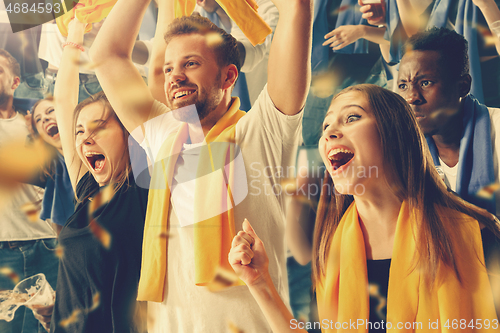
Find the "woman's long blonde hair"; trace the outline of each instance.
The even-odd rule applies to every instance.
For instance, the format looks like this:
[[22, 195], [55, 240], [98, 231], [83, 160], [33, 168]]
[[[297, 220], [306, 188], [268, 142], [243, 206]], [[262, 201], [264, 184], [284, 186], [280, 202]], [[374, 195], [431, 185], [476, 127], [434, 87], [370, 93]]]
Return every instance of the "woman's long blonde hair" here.
[[[417, 224], [416, 233], [417, 254], [415, 258], [428, 274], [428, 282], [434, 281], [439, 263], [443, 263], [453, 268], [460, 280], [456, 260], [456, 248], [453, 241], [457, 228], [457, 214], [439, 214], [443, 209], [447, 208], [470, 216], [492, 231], [496, 236], [500, 236], [500, 228], [493, 215], [461, 199], [447, 189], [437, 172], [423, 135], [419, 128], [415, 117], [410, 107], [402, 97], [390, 91], [372, 84], [363, 84], [346, 88], [334, 97], [332, 101], [340, 95], [354, 91], [360, 92], [366, 96], [376, 119], [384, 156], [386, 174], [391, 174], [394, 182], [392, 188], [400, 200], [406, 200]], [[327, 258], [334, 233], [344, 213], [353, 201], [353, 196], [333, 193], [333, 181], [326, 171], [317, 212], [313, 244], [313, 273], [315, 282], [325, 274]]]

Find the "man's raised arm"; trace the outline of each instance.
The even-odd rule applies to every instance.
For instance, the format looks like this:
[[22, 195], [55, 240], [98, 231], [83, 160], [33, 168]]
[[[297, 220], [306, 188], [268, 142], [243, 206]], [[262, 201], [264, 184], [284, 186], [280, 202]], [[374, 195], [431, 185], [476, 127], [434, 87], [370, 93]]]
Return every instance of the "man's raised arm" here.
[[312, 0], [273, 0], [279, 11], [279, 19], [272, 43], [269, 57], [268, 72], [268, 89], [271, 99], [277, 108], [286, 115], [293, 115], [299, 112], [304, 106], [310, 83], [310, 77], [312, 38]]
[[142, 20], [150, 0], [118, 0], [114, 6], [99, 32], [90, 50], [90, 56], [96, 66], [95, 71], [103, 90], [125, 128], [130, 132], [147, 121], [154, 99], [146, 84], [131, 60], [131, 55]]

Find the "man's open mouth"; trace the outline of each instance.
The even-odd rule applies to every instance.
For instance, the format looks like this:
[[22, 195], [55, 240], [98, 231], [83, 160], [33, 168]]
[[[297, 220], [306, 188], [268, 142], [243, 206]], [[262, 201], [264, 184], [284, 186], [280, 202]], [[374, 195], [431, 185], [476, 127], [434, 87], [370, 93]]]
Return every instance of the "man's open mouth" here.
[[53, 137], [58, 134], [58, 128], [56, 124], [50, 124], [46, 129], [47, 134], [51, 137]]
[[104, 155], [99, 153], [93, 152], [88, 152], [84, 154], [92, 168], [97, 172], [101, 171], [105, 165], [106, 159]]
[[328, 153], [328, 158], [330, 161], [334, 170], [338, 169], [349, 162], [354, 156], [353, 152], [347, 149], [341, 148], [337, 148], [332, 150]]
[[179, 99], [183, 97], [188, 96], [194, 93], [197, 90], [185, 90], [183, 91], [179, 91], [174, 94], [174, 99]]

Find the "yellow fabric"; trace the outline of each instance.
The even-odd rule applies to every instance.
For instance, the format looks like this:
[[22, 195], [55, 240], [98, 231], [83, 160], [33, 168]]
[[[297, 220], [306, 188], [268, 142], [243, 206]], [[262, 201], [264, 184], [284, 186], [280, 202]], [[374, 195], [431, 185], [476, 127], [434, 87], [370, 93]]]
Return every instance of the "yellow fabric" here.
[[[200, 286], [207, 285], [214, 279], [216, 270], [219, 266], [232, 271], [227, 258], [235, 232], [231, 188], [234, 173], [232, 169], [233, 163], [226, 163], [233, 160], [235, 152], [234, 145], [229, 144], [235, 142], [235, 124], [246, 113], [238, 110], [240, 103], [238, 98], [233, 98], [230, 108], [208, 133], [204, 139], [207, 144], [201, 152], [197, 175], [210, 174], [210, 177], [197, 177], [195, 187], [195, 220], [207, 212], [216, 209], [219, 214], [194, 224], [195, 283]], [[169, 223], [170, 197], [170, 190], [168, 185], [172, 180], [177, 157], [188, 138], [188, 123], [183, 123], [178, 131], [170, 136], [159, 151], [152, 177], [147, 209], [143, 245], [142, 264], [138, 295], [138, 300], [162, 302], [164, 298], [164, 290], [167, 267], [167, 236]], [[229, 178], [226, 183], [221, 167], [229, 164]], [[165, 189], [157, 189], [156, 184], [165, 184]], [[237, 281], [234, 285], [241, 285], [242, 281]], [[226, 207], [230, 209], [221, 214]]]
[[[265, 39], [272, 31], [268, 24], [263, 20], [257, 12], [258, 6], [255, 0], [216, 0], [217, 2], [234, 22], [239, 26], [242, 31], [252, 44], [254, 46], [258, 44], [263, 43]], [[196, 0], [177, 0], [175, 4], [175, 17], [188, 16], [192, 14], [196, 4]]]
[[184, 16], [190, 16], [193, 12], [196, 5], [196, 0], [178, 0], [176, 1], [175, 2], [175, 18], [178, 18]]
[[[434, 287], [430, 290], [418, 268], [412, 260], [416, 251], [409, 208], [405, 201], [401, 207], [397, 223], [390, 272], [387, 305], [387, 323], [392, 323], [392, 328], [387, 332], [482, 332], [488, 330], [467, 328], [458, 330], [453, 328], [453, 318], [460, 326], [460, 320], [465, 320], [468, 326], [472, 319], [489, 320], [497, 319], [487, 272], [485, 268], [480, 230], [477, 221], [465, 215], [450, 211], [444, 211], [443, 215], [456, 214], [458, 218], [456, 226], [457, 230], [455, 250], [459, 253], [456, 258], [462, 282], [458, 281], [453, 270], [443, 264], [439, 267]], [[325, 277], [317, 283], [318, 312], [321, 320], [333, 321], [323, 332], [368, 332], [366, 326], [369, 316], [369, 303], [367, 271], [364, 238], [360, 227], [356, 206], [354, 202], [345, 213], [333, 238], [328, 257]], [[421, 323], [420, 329], [397, 329], [397, 323], [415, 323]], [[356, 322], [363, 319], [364, 324], [357, 326], [344, 325], [344, 329], [340, 328], [343, 323]], [[429, 322], [435, 322], [439, 319], [439, 329], [429, 329]], [[449, 328], [443, 327], [449, 319]]]
[[263, 20], [257, 12], [258, 6], [254, 0], [215, 0], [238, 26], [249, 40], [253, 46], [263, 43], [268, 35], [272, 33], [272, 31], [268, 24]]
[[56, 18], [56, 22], [60, 32], [64, 37], [68, 37], [68, 23], [76, 16], [79, 21], [85, 23], [89, 23], [85, 29], [85, 33], [90, 32], [92, 28], [92, 23], [99, 22], [107, 16], [116, 2], [118, 0], [80, 0], [72, 9], [72, 10]]

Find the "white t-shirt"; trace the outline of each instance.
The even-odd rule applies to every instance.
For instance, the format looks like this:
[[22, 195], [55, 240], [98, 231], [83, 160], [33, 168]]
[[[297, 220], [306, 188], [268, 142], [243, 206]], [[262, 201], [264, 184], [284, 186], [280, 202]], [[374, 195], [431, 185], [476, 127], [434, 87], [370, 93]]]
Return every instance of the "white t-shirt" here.
[[[285, 219], [285, 194], [280, 187], [280, 181], [288, 176], [286, 172], [293, 163], [301, 129], [302, 113], [292, 116], [285, 115], [275, 108], [265, 87], [263, 91], [252, 108], [236, 125], [236, 144], [240, 147], [246, 173], [246, 177], [234, 177], [241, 182], [239, 186], [248, 186], [248, 194], [235, 209], [235, 227], [237, 231], [241, 230], [244, 218], [248, 219], [265, 245], [269, 260], [269, 272], [282, 299], [288, 304], [288, 288], [286, 262], [286, 246], [284, 237]], [[216, 293], [208, 291], [205, 287], [196, 286], [194, 282], [194, 237], [192, 225], [181, 227], [176, 210], [172, 209], [170, 215], [170, 235], [168, 245], [168, 266], [166, 284], [166, 297], [162, 303], [148, 302], [148, 316], [152, 317], [153, 327], [148, 328], [150, 333], [171, 332], [181, 333], [204, 332], [227, 332], [230, 322], [246, 332], [272, 332], [259, 307], [246, 286], [232, 287]], [[141, 145], [148, 153], [149, 158], [153, 161], [164, 141], [175, 125], [168, 121], [170, 111], [163, 117], [159, 117], [151, 120], [145, 124], [145, 139]], [[154, 116], [166, 112], [168, 108], [156, 101], [150, 113]], [[208, 190], [207, 197], [211, 197]]]
[[442, 170], [443, 170], [445, 177], [445, 183], [449, 186], [451, 190], [456, 191], [457, 174], [458, 168], [458, 162], [455, 166], [451, 167], [447, 165], [439, 158], [440, 165]]
[[[28, 240], [50, 238], [55, 238], [56, 236], [49, 222], [38, 219], [32, 223], [21, 209], [23, 205], [31, 203], [41, 203], [43, 196], [43, 190], [35, 186], [23, 184], [19, 184], [15, 190], [0, 187], [0, 241], [13, 241]], [[24, 117], [18, 113], [13, 118], [8, 119], [0, 119], [0, 148], [5, 146], [12, 142], [22, 142], [26, 140], [28, 133]]]

